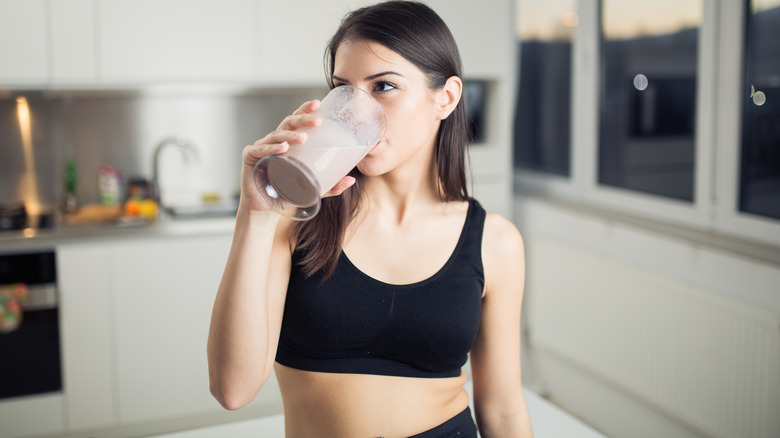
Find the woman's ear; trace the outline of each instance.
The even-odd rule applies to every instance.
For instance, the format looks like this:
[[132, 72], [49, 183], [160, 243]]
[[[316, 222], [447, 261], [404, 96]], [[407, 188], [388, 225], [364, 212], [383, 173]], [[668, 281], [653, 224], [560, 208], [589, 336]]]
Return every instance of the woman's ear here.
[[461, 98], [463, 87], [462, 81], [458, 76], [453, 76], [448, 78], [444, 85], [437, 93], [437, 100], [436, 115], [439, 120], [444, 120], [454, 111]]

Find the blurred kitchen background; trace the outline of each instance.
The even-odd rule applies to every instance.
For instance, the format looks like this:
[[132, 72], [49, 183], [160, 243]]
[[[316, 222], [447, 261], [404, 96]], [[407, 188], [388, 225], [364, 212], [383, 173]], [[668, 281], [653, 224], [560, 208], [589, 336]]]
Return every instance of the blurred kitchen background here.
[[[77, 173], [76, 194], [79, 205], [100, 203], [99, 172], [101, 165], [109, 163], [120, 172], [120, 183], [125, 186], [133, 180], [153, 181], [156, 158], [161, 188], [173, 203], [191, 203], [204, 195], [223, 200], [232, 200], [238, 192], [237, 171], [242, 148], [274, 128], [273, 123], [282, 119], [295, 102], [321, 95], [323, 91], [316, 89], [309, 92], [294, 89], [284, 93], [219, 91], [205, 92], [194, 91], [169, 93], [128, 91], [75, 92], [29, 91], [14, 94], [22, 97], [0, 100], [3, 160], [0, 199], [21, 202], [33, 213], [62, 215], [67, 166], [73, 164]], [[25, 129], [20, 129], [17, 114], [25, 108], [29, 111], [32, 154], [25, 152]], [[35, 187], [31, 187], [31, 174], [35, 177]], [[172, 200], [172, 190], [179, 196]]]
[[[780, 166], [780, 0], [430, 0], [455, 34], [463, 58], [473, 142], [470, 152], [472, 193], [490, 210], [511, 218], [525, 235], [527, 275], [523, 336], [523, 380], [537, 437], [780, 437]], [[254, 436], [279, 436], [282, 417], [278, 389], [272, 381], [249, 407], [225, 413], [209, 395], [204, 352], [211, 307], [231, 240], [242, 148], [266, 134], [302, 102], [325, 95], [323, 46], [345, 12], [372, 1], [352, 0], [0, 0], [0, 305], [0, 437], [243, 436], [234, 430], [208, 428], [245, 423]]]

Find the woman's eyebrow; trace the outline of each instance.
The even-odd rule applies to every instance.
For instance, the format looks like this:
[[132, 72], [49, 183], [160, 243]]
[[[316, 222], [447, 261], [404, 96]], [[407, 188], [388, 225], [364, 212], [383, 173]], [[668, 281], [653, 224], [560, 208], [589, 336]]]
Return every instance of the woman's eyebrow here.
[[397, 72], [391, 71], [386, 71], [371, 75], [365, 78], [365, 80], [371, 80], [384, 76], [389, 75], [393, 75], [403, 77], [403, 75]]
[[[374, 74], [373, 74], [365, 78], [364, 80], [371, 80], [384, 76], [389, 75], [393, 75], [403, 77], [403, 75], [397, 72], [391, 71], [385, 71]], [[332, 75], [332, 79], [336, 81], [347, 83], [349, 83], [350, 82], [346, 80], [335, 75]]]

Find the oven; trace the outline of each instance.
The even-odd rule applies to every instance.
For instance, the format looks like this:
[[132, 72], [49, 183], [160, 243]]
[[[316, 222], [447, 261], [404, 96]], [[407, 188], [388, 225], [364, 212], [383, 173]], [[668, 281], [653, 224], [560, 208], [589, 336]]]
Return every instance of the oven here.
[[54, 250], [12, 253], [0, 253], [0, 293], [4, 294], [0, 310], [4, 328], [0, 333], [0, 375], [3, 383], [0, 387], [0, 400], [29, 395], [62, 392], [62, 375], [57, 282]]

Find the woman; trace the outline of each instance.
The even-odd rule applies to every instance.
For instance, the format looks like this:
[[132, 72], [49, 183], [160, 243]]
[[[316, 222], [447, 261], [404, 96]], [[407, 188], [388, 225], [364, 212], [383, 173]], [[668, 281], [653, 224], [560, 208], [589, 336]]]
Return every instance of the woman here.
[[387, 117], [386, 137], [324, 198], [321, 212], [309, 222], [293, 223], [270, 211], [258, 194], [252, 175], [254, 164], [264, 156], [282, 153], [307, 141], [296, 129], [322, 123], [313, 113], [319, 101], [306, 102], [271, 133], [243, 151], [242, 192], [232, 247], [214, 306], [208, 348], [211, 392], [226, 409], [237, 409], [252, 401], [274, 369], [282, 393], [287, 437], [477, 437], [462, 369], [470, 352], [476, 418], [482, 438], [531, 437], [531, 428], [520, 381], [520, 318], [524, 276], [524, 256], [521, 235], [508, 220], [486, 212], [467, 195], [464, 158], [467, 139], [458, 48], [445, 24], [429, 7], [413, 2], [386, 2], [349, 13], [329, 44], [327, 55], [331, 86], [350, 85], [370, 91], [383, 107]]

